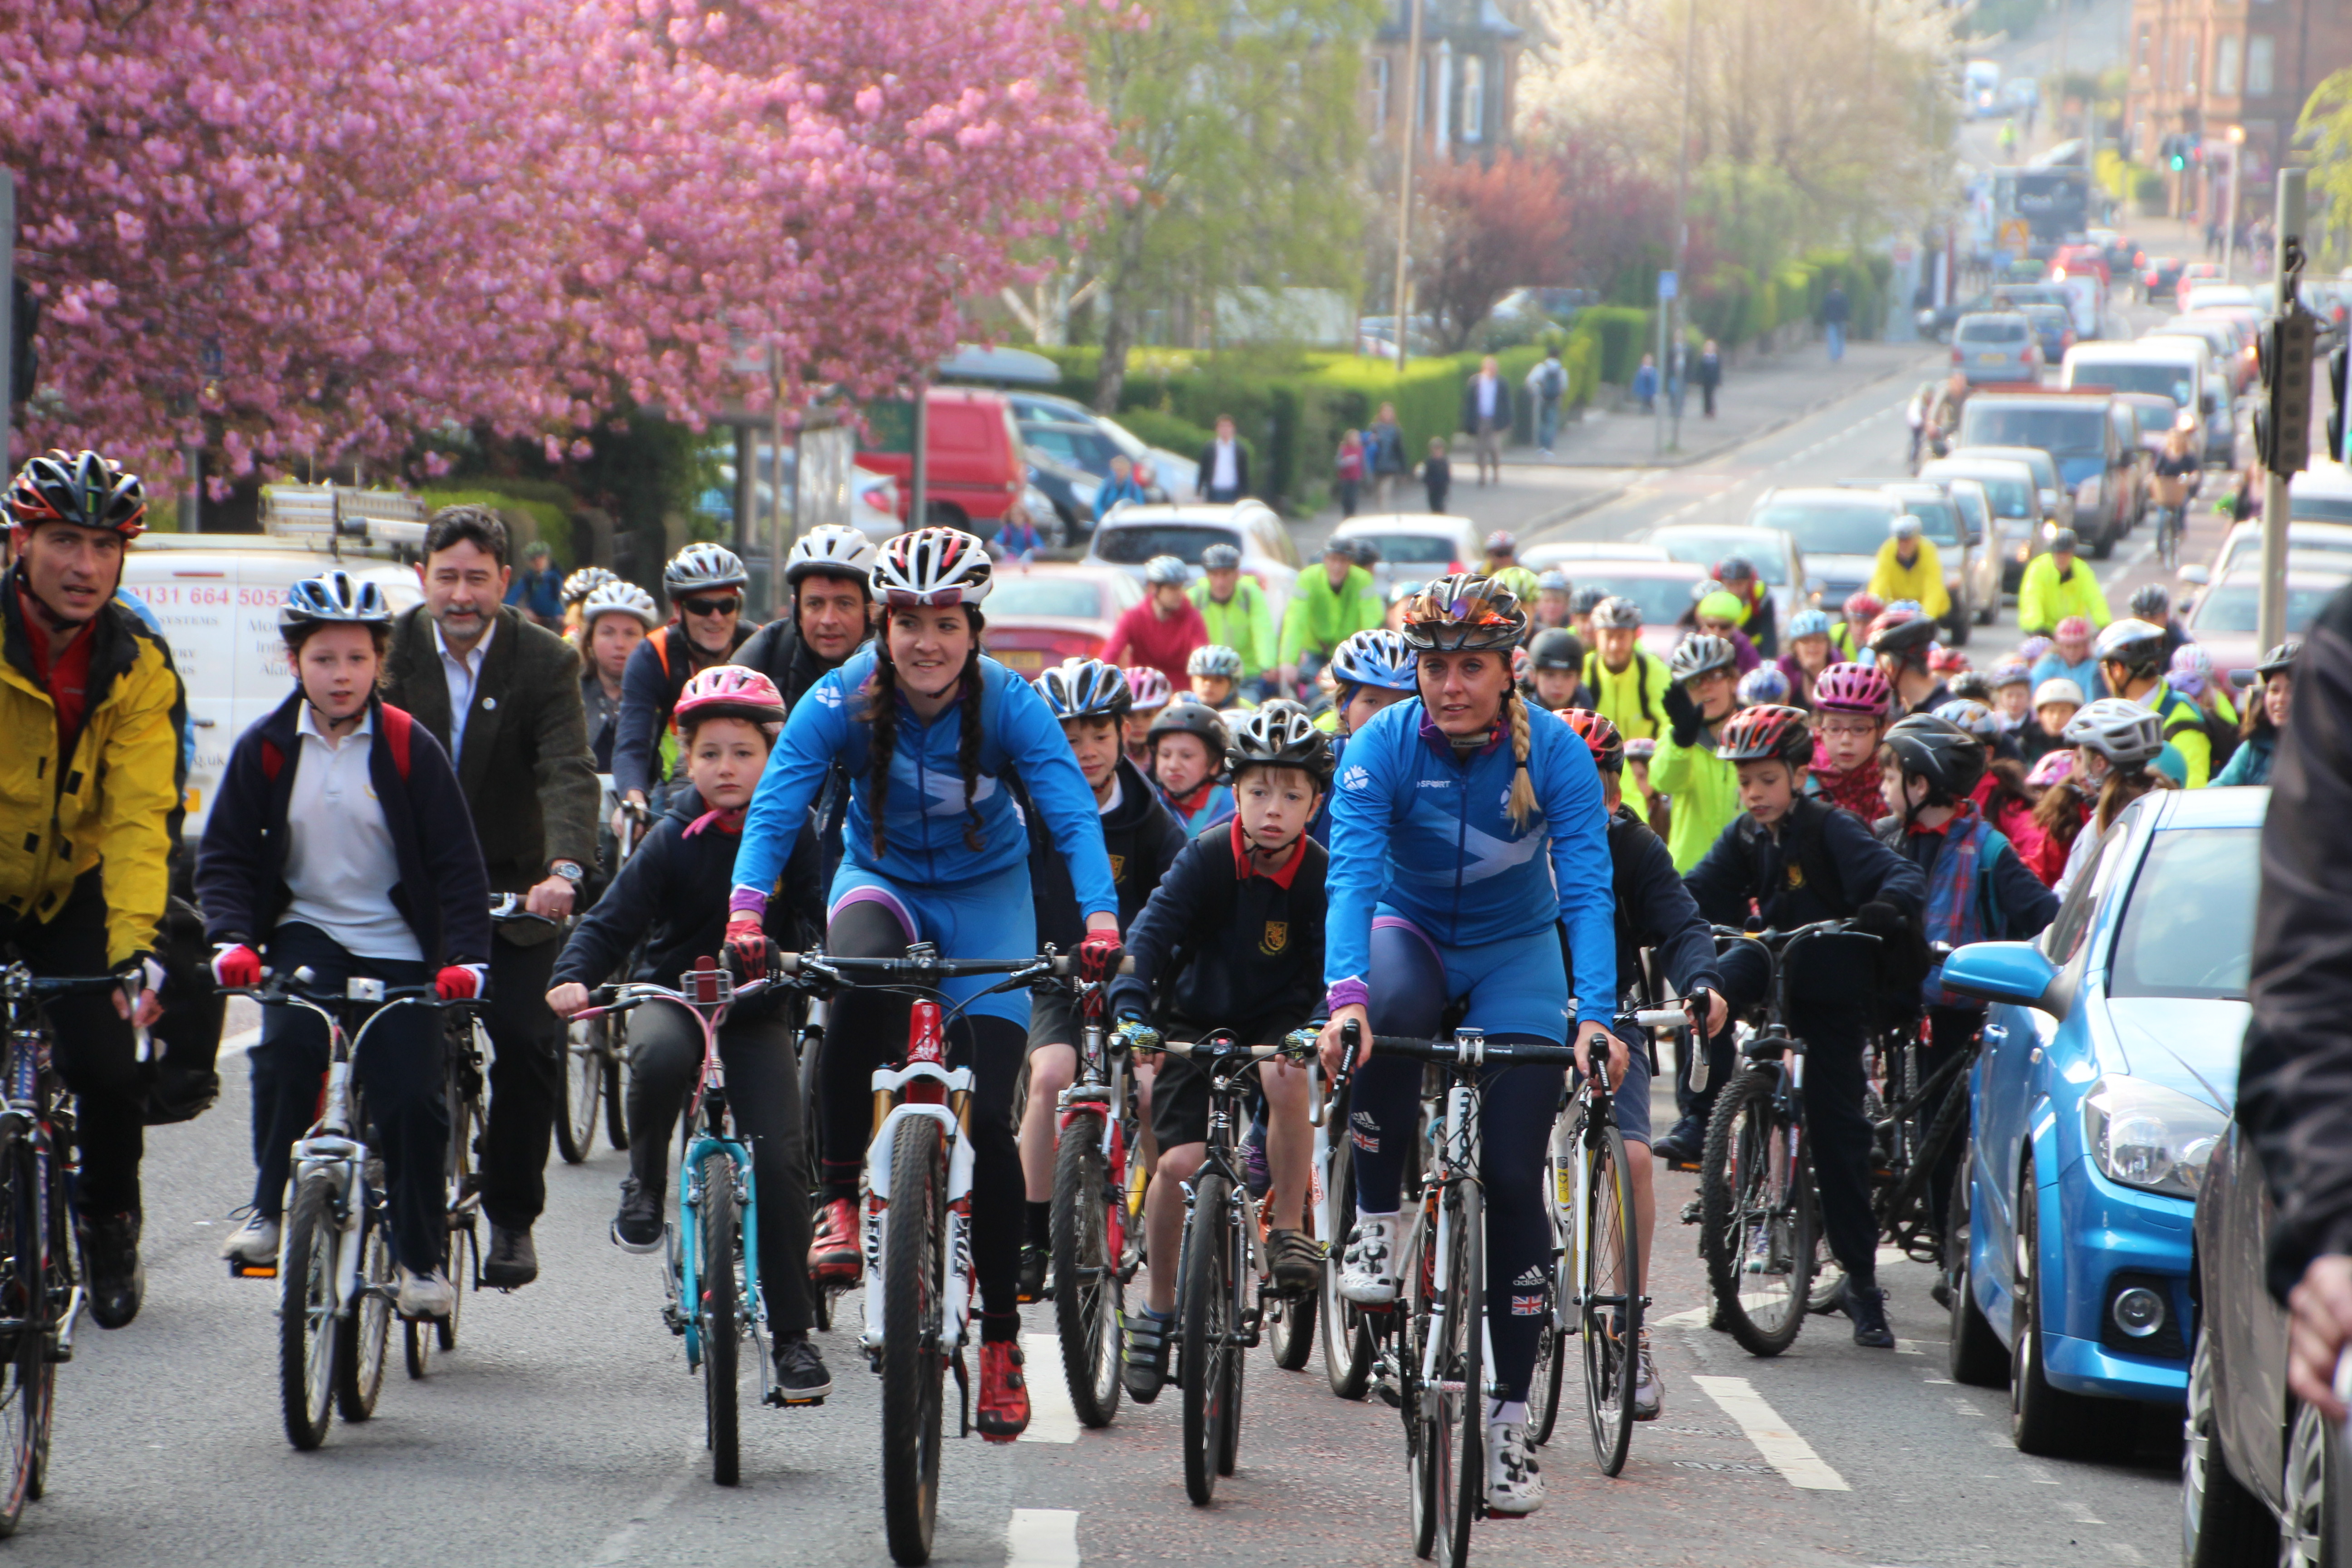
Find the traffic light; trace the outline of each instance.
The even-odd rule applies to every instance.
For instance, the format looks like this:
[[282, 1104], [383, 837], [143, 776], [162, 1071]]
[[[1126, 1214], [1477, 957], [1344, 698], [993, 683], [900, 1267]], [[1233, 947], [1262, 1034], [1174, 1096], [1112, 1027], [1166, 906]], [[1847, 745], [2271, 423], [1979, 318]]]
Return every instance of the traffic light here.
[[2284, 313], [2263, 322], [2258, 341], [2258, 355], [2263, 397], [2255, 413], [2255, 441], [2262, 463], [2270, 472], [2285, 477], [2309, 467], [2312, 383], [2318, 320], [2297, 303], [2290, 302]]
[[40, 305], [22, 278], [13, 278], [12, 320], [7, 339], [8, 352], [6, 394], [8, 403], [19, 405], [31, 397], [35, 388], [39, 362], [35, 340], [40, 314]]
[[2327, 424], [2328, 457], [2340, 461], [2344, 458], [2347, 407], [2347, 380], [2352, 380], [2352, 346], [2338, 346], [2331, 354], [2327, 364], [2332, 394], [2332, 406]]
[[2186, 138], [2177, 134], [2166, 136], [2163, 140], [2162, 149], [2167, 158], [2171, 172], [2179, 173], [2186, 169], [2188, 162]]

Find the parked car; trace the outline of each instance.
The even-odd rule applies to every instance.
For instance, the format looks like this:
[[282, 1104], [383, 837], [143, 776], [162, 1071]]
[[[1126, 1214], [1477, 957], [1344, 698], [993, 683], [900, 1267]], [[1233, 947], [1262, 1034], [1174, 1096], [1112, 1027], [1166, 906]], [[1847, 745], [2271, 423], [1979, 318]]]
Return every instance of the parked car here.
[[1332, 538], [1370, 541], [1381, 552], [1381, 561], [1373, 569], [1373, 577], [1384, 595], [1395, 581], [1423, 581], [1448, 574], [1474, 569], [1485, 560], [1479, 534], [1467, 520], [1455, 516], [1421, 513], [1360, 514], [1343, 521], [1332, 531]]
[[1748, 559], [1772, 598], [1778, 625], [1784, 627], [1794, 614], [1815, 605], [1819, 586], [1801, 548], [1786, 531], [1756, 528], [1750, 524], [1672, 524], [1649, 530], [1642, 542], [1661, 548], [1670, 558], [1710, 568], [1734, 552]]
[[[1095, 509], [1101, 482], [1092, 474], [1055, 455], [1052, 447], [1034, 443], [1024, 449], [1027, 481], [1047, 499], [1053, 515], [1035, 519], [1042, 531], [1059, 535], [1055, 542], [1064, 543], [1085, 539], [1095, 528]], [[1022, 426], [1024, 437], [1033, 437], [1045, 427], [1030, 424]]]
[[998, 565], [987, 604], [986, 652], [1030, 680], [1066, 659], [1100, 657], [1118, 616], [1145, 597], [1140, 580], [1121, 570], [1097, 565], [1043, 563], [1023, 565], [1009, 563]]
[[1991, 518], [1990, 545], [2000, 564], [2001, 592], [2015, 592], [2026, 564], [2044, 546], [2043, 517], [2032, 468], [2020, 459], [1957, 456], [1923, 464], [1918, 478], [1933, 481], [1970, 480], [1982, 489]]
[[2032, 446], [2049, 452], [2074, 501], [2073, 525], [2091, 555], [2105, 559], [2133, 523], [2134, 476], [2138, 459], [2116, 427], [2105, 395], [2048, 391], [2034, 393], [1983, 393], [1970, 398], [1961, 411], [1959, 446]]
[[2032, 942], [1987, 942], [1960, 948], [1944, 965], [1945, 985], [1991, 1004], [1970, 1083], [1972, 1138], [1954, 1194], [1956, 1223], [1948, 1248], [1950, 1373], [1959, 1382], [2011, 1386], [2011, 1438], [2029, 1454], [2090, 1457], [2132, 1430], [2113, 1401], [2179, 1407], [2189, 1381], [2190, 1226], [2205, 1166], [2229, 1126], [2244, 1026], [2261, 826], [2268, 789], [2157, 791], [2130, 805], [2101, 841], [2050, 926]]
[[[2287, 533], [2289, 570], [2340, 570], [2352, 574], [2352, 521], [2311, 521], [2291, 514]], [[2183, 565], [2177, 575], [2184, 582], [2200, 587], [2227, 578], [2240, 570], [2259, 570], [2262, 525], [2257, 519], [2233, 524], [2209, 563]], [[2294, 476], [2297, 486], [2310, 474]]]
[[1242, 570], [1256, 580], [1268, 597], [1272, 613], [1278, 626], [1301, 566], [1296, 547], [1279, 517], [1261, 501], [1246, 500], [1227, 504], [1149, 503], [1122, 507], [1097, 526], [1084, 563], [1118, 567], [1140, 581], [1145, 563], [1159, 555], [1173, 555], [1197, 569], [1203, 551], [1214, 543], [1232, 543], [1243, 552]]
[[[1010, 405], [1000, 394], [956, 387], [931, 387], [927, 394], [928, 459], [927, 522], [972, 531], [985, 539], [1026, 488], [1028, 465]], [[904, 399], [885, 399], [867, 405], [866, 431], [856, 466], [897, 479], [901, 519], [912, 503], [913, 404]]]
[[[2264, 650], [2258, 639], [2261, 571], [2258, 552], [2245, 563], [2200, 591], [2183, 618], [2184, 628], [2209, 652], [2217, 671], [2225, 677], [2231, 671], [2252, 669]], [[2352, 563], [2340, 556], [2293, 555], [2287, 565], [2283, 636], [2300, 639], [2325, 602], [2352, 576]]]
[[2022, 382], [2038, 384], [2042, 365], [2042, 349], [2032, 325], [2021, 312], [2009, 311], [1969, 314], [1959, 319], [1953, 331], [1951, 367], [1972, 384]]
[[[1095, 412], [1080, 402], [1055, 395], [1014, 390], [1005, 394], [1029, 445], [1045, 445], [1053, 455], [1077, 467], [1099, 479], [1109, 476], [1109, 458], [1114, 454], [1151, 464], [1152, 478], [1171, 501], [1183, 502], [1198, 499], [1194, 485], [1199, 453], [1182, 454], [1148, 445], [1116, 419]], [[1033, 426], [1079, 426], [1095, 433], [1092, 440], [1061, 431], [1043, 443], [1031, 439], [1026, 432]]]
[[2074, 493], [2063, 484], [2054, 458], [2043, 448], [2024, 446], [1957, 445], [1946, 455], [1952, 460], [1972, 460], [1981, 458], [2010, 459], [2024, 463], [2034, 477], [2037, 496], [2043, 520], [2042, 537], [2045, 541], [2055, 529], [2074, 527]]
[[2242, 350], [2239, 331], [2230, 319], [2216, 313], [2175, 316], [2145, 334], [2143, 338], [2184, 336], [2199, 338], [2208, 344], [2214, 363], [2220, 366], [2232, 395], [2244, 393], [2258, 369]]
[[1530, 570], [1539, 573], [1558, 565], [1574, 579], [1582, 564], [1594, 562], [1654, 561], [1670, 559], [1664, 549], [1651, 542], [1553, 542], [1525, 547], [1519, 551], [1517, 560]]
[[2182, 258], [2175, 257], [2147, 258], [2141, 269], [2139, 279], [2141, 297], [2144, 303], [2155, 305], [2160, 296], [2168, 301], [2176, 294], [2183, 264]]
[[1896, 498], [1880, 489], [1816, 486], [1767, 489], [1752, 505], [1746, 522], [1751, 528], [1776, 530], [1786, 534], [1801, 552], [1822, 604], [1834, 608], [1864, 585], [1874, 573], [1878, 550], [1889, 535], [1889, 527], [1906, 510]]
[[[1877, 489], [1897, 499], [1905, 513], [1921, 520], [1924, 537], [1937, 547], [1951, 606], [1943, 619], [1950, 643], [1965, 647], [1972, 626], [1990, 624], [2001, 603], [1999, 560], [1988, 542], [1982, 488], [1967, 479], [1851, 479], [1841, 481], [1841, 489]], [[1956, 492], [1969, 491], [1978, 514], [1972, 519]]]
[[2290, 479], [2290, 522], [2352, 522], [2352, 472], [2341, 463], [2322, 459]]

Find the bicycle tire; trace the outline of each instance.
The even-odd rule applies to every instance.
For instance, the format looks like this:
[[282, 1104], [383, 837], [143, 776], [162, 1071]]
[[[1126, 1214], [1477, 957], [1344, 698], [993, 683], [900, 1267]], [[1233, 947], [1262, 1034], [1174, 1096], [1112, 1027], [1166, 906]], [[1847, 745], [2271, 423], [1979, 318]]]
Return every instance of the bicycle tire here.
[[333, 1183], [324, 1173], [315, 1173], [301, 1182], [287, 1216], [281, 1286], [279, 1375], [283, 1425], [289, 1443], [299, 1451], [315, 1450], [323, 1442], [332, 1414], [335, 1382], [334, 1353], [339, 1333], [332, 1304], [336, 1219], [332, 1210]]
[[1185, 1227], [1179, 1282], [1179, 1368], [1182, 1399], [1182, 1461], [1187, 1495], [1195, 1505], [1205, 1506], [1213, 1500], [1223, 1442], [1225, 1382], [1223, 1359], [1228, 1352], [1230, 1284], [1223, 1277], [1229, 1254], [1222, 1233], [1228, 1225], [1229, 1188], [1223, 1177], [1207, 1173], [1196, 1179], [1193, 1205]]
[[1559, 1147], [1561, 1136], [1556, 1122], [1555, 1134], [1548, 1150], [1542, 1176], [1554, 1234], [1553, 1264], [1548, 1275], [1543, 1329], [1538, 1340], [1538, 1355], [1528, 1386], [1527, 1429], [1535, 1447], [1549, 1443], [1556, 1426], [1567, 1356], [1564, 1303], [1574, 1300], [1575, 1285], [1568, 1277], [1570, 1237], [1565, 1229], [1572, 1222], [1573, 1182], [1561, 1185], [1571, 1168], [1560, 1163]]
[[474, 1197], [477, 1179], [475, 1165], [477, 1131], [487, 1124], [480, 1099], [483, 1085], [469, 1062], [453, 1064], [449, 1076], [450, 1125], [447, 1190], [452, 1226], [448, 1255], [453, 1297], [450, 1314], [433, 1322], [438, 1352], [453, 1352], [458, 1342], [463, 1300], [474, 1281], [478, 1258], [474, 1228], [476, 1211], [465, 1206]]
[[388, 1296], [395, 1283], [387, 1215], [377, 1212], [367, 1218], [362, 1247], [362, 1280], [369, 1291], [337, 1322], [341, 1338], [336, 1351], [336, 1403], [339, 1415], [348, 1423], [364, 1422], [373, 1415], [384, 1379], [393, 1304]]
[[601, 1066], [604, 1079], [604, 1105], [605, 1136], [609, 1147], [616, 1152], [625, 1152], [630, 1147], [623, 1088], [623, 1058], [625, 1052], [625, 1019], [607, 1019], [607, 1047]]
[[604, 1086], [601, 1055], [595, 1040], [603, 1026], [602, 1019], [568, 1026], [559, 1051], [560, 1112], [553, 1120], [558, 1153], [566, 1164], [582, 1163], [593, 1150]]
[[1353, 1232], [1356, 1211], [1353, 1188], [1352, 1151], [1344, 1109], [1336, 1103], [1331, 1109], [1333, 1140], [1329, 1165], [1325, 1176], [1326, 1209], [1331, 1219], [1321, 1282], [1322, 1351], [1328, 1383], [1333, 1394], [1346, 1400], [1361, 1401], [1367, 1394], [1377, 1349], [1360, 1311], [1339, 1293], [1346, 1243]]
[[1484, 1502], [1486, 1477], [1484, 1447], [1486, 1395], [1484, 1371], [1485, 1273], [1482, 1189], [1473, 1181], [1456, 1178], [1444, 1195], [1454, 1237], [1446, 1281], [1446, 1316], [1439, 1352], [1440, 1382], [1423, 1396], [1432, 1402], [1430, 1432], [1437, 1512], [1436, 1552], [1446, 1568], [1466, 1568], [1472, 1528]]
[[[1803, 1144], [1778, 1106], [1781, 1079], [1777, 1069], [1753, 1067], [1741, 1070], [1725, 1089], [1710, 1121], [1701, 1167], [1702, 1249], [1707, 1264], [1710, 1290], [1722, 1326], [1749, 1354], [1775, 1356], [1793, 1343], [1806, 1316], [1813, 1249]], [[1777, 1276], [1785, 1281], [1778, 1300], [1748, 1286]]]
[[944, 1354], [940, 1348], [946, 1286], [947, 1159], [941, 1125], [930, 1116], [910, 1115], [899, 1121], [893, 1143], [890, 1169], [890, 1197], [882, 1257], [883, 1322], [881, 1422], [886, 1532], [894, 1563], [911, 1566], [928, 1561], [935, 1528], [940, 1455]]
[[724, 1149], [710, 1149], [699, 1160], [699, 1211], [697, 1217], [699, 1300], [698, 1323], [706, 1407], [706, 1444], [711, 1452], [713, 1481], [732, 1488], [740, 1479], [739, 1364], [740, 1361], [739, 1205], [736, 1194], [734, 1161]]
[[1255, 1289], [1255, 1276], [1251, 1266], [1253, 1237], [1238, 1226], [1228, 1226], [1224, 1231], [1227, 1240], [1224, 1271], [1227, 1283], [1227, 1324], [1235, 1332], [1221, 1361], [1225, 1384], [1222, 1392], [1216, 1461], [1220, 1477], [1235, 1473], [1242, 1425], [1244, 1384], [1247, 1359], [1237, 1334], [1244, 1321], [1246, 1294]]
[[42, 1194], [37, 1184], [31, 1147], [20, 1135], [9, 1138], [0, 1165], [0, 1224], [7, 1227], [0, 1250], [9, 1268], [4, 1310], [26, 1321], [28, 1327], [17, 1334], [0, 1372], [0, 1443], [5, 1443], [6, 1473], [0, 1480], [0, 1539], [15, 1534], [27, 1503], [38, 1495], [47, 1395], [53, 1388], [53, 1365], [46, 1354], [47, 1276], [40, 1240]]
[[1107, 1427], [1116, 1416], [1121, 1397], [1123, 1361], [1120, 1325], [1123, 1293], [1116, 1258], [1110, 1257], [1108, 1205], [1122, 1200], [1112, 1188], [1101, 1146], [1103, 1117], [1092, 1111], [1078, 1111], [1063, 1126], [1055, 1161], [1050, 1215], [1050, 1266], [1055, 1292], [1055, 1310], [1065, 1377], [1077, 1417], [1088, 1428]]
[[1596, 1465], [1608, 1477], [1620, 1475], [1630, 1449], [1642, 1325], [1642, 1287], [1634, 1203], [1622, 1134], [1612, 1126], [1601, 1129], [1599, 1150], [1591, 1152], [1592, 1171], [1580, 1223], [1585, 1227], [1584, 1276], [1579, 1282], [1587, 1414]]
[[1270, 1299], [1266, 1310], [1266, 1336], [1276, 1366], [1288, 1372], [1303, 1371], [1314, 1355], [1319, 1290], [1294, 1296], [1276, 1295]]
[[1435, 1551], [1439, 1515], [1433, 1465], [1423, 1405], [1420, 1371], [1425, 1361], [1438, 1286], [1434, 1274], [1433, 1255], [1437, 1194], [1425, 1188], [1413, 1205], [1418, 1221], [1400, 1266], [1402, 1326], [1398, 1356], [1400, 1414], [1404, 1426], [1410, 1474], [1409, 1497], [1413, 1555], [1427, 1560]]

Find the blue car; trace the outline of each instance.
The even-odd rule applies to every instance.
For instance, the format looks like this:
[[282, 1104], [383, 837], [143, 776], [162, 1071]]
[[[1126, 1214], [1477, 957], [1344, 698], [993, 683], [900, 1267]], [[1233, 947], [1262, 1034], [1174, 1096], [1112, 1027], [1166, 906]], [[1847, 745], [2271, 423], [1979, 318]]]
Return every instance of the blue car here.
[[1951, 1372], [1960, 1381], [2011, 1388], [2012, 1438], [2027, 1453], [2086, 1458], [2110, 1449], [2133, 1428], [2109, 1400], [2179, 1406], [2185, 1398], [2193, 1310], [2189, 1284], [2195, 1195], [2232, 1110], [2246, 1001], [2265, 787], [2151, 793], [2118, 817], [2043, 934], [2033, 942], [1981, 942], [1960, 949], [1946, 963], [1945, 984], [1991, 1004], [1971, 1082], [1972, 1139], [1964, 1169], [1967, 1215], [1948, 1242]]

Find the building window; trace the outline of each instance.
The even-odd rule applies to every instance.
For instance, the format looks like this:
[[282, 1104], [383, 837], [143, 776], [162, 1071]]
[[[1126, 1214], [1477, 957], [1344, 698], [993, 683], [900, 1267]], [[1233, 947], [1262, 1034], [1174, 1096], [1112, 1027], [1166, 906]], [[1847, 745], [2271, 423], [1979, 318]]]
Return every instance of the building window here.
[[1464, 58], [1462, 71], [1462, 122], [1461, 140], [1467, 144], [1482, 142], [1486, 112], [1486, 85], [1484, 79], [1484, 58], [1475, 56]]
[[2193, 95], [2198, 89], [2198, 38], [2193, 34], [2184, 38], [2183, 59], [2181, 84], [2183, 90]]
[[2234, 97], [2239, 91], [2241, 39], [2233, 34], [2225, 34], [2217, 38], [2213, 59], [2212, 93], [2218, 97]]
[[1384, 132], [1389, 118], [1389, 101], [1391, 88], [1391, 62], [1387, 56], [1376, 56], [1371, 61], [1371, 82], [1372, 130], [1376, 135]]
[[2138, 28], [2137, 39], [2136, 66], [2139, 74], [2146, 75], [2148, 71], [2151, 48], [2151, 28], [2144, 24]]
[[2274, 90], [2274, 41], [2269, 35], [2252, 35], [2247, 39], [2245, 90], [2248, 97], [2266, 96]]
[[1433, 122], [1435, 126], [1435, 155], [1442, 160], [1449, 158], [1454, 139], [1453, 96], [1454, 71], [1450, 41], [1440, 39], [1435, 55]]

